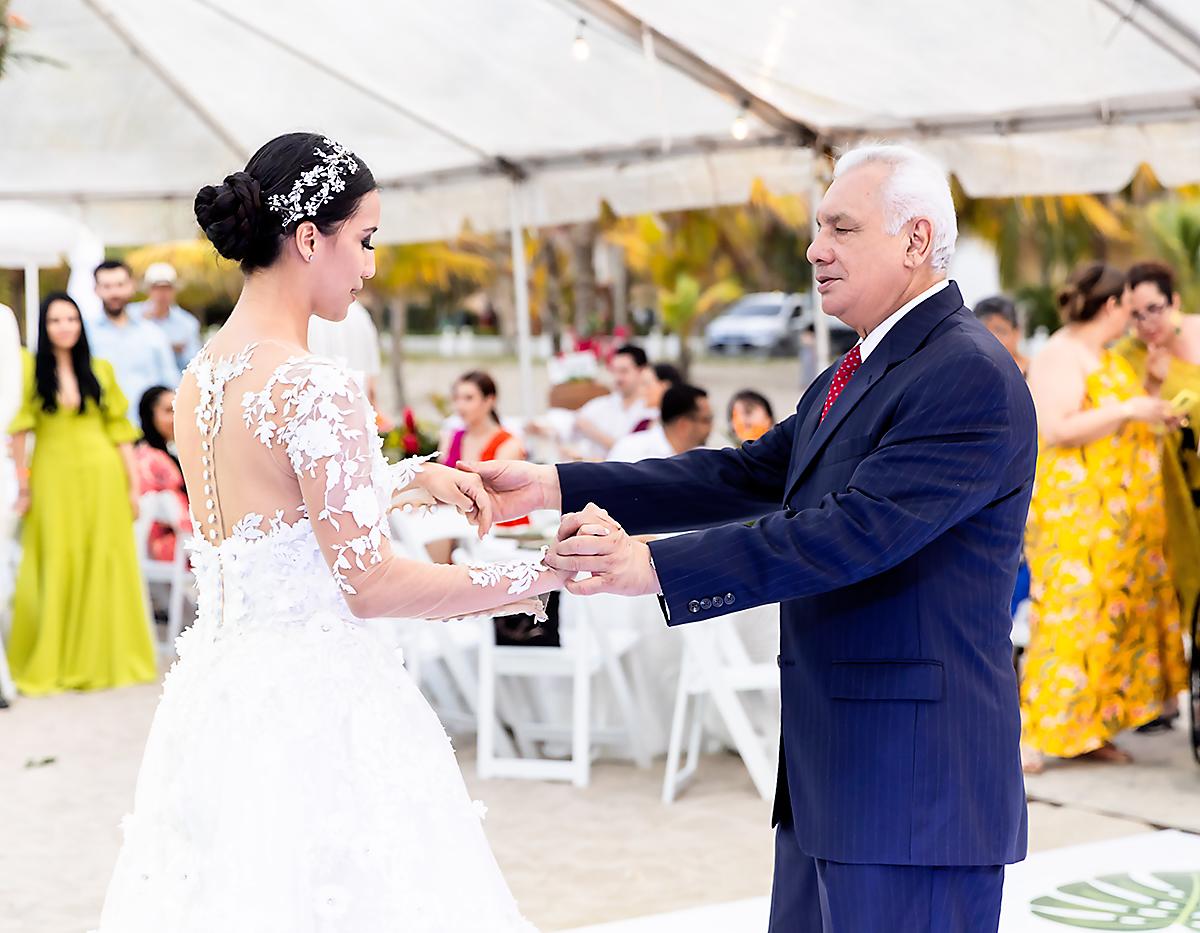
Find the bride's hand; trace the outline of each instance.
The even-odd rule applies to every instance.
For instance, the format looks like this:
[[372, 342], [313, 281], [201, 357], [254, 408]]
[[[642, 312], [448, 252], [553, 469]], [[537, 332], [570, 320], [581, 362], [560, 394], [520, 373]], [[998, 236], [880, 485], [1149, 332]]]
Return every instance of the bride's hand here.
[[495, 608], [461, 616], [445, 617], [435, 620], [451, 622], [481, 616], [530, 615], [540, 624], [548, 621], [545, 601], [540, 597], [534, 596], [507, 603]]
[[[479, 476], [437, 464], [425, 463], [415, 478], [414, 486], [438, 502], [453, 506], [474, 525], [481, 537], [489, 531], [493, 522], [491, 501], [484, 489], [482, 481]], [[413, 502], [410, 498], [407, 502], [400, 501], [400, 505], [412, 504], [425, 505], [422, 501]], [[397, 499], [403, 500], [408, 493], [402, 493]]]

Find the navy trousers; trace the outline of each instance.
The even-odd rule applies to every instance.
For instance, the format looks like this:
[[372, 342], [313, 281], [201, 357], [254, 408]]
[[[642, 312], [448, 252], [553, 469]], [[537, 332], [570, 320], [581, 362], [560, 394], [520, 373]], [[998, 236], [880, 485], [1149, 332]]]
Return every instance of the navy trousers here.
[[779, 825], [776, 831], [776, 858], [769, 933], [997, 933], [1005, 866], [962, 867], [849, 864], [814, 858], [800, 850], [790, 821]]

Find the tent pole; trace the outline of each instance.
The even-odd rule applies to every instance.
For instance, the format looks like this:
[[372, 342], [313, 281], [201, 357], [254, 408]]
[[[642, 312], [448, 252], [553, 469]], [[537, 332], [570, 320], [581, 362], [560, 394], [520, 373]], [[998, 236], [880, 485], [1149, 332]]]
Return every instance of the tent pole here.
[[[815, 343], [814, 347], [815, 367], [814, 377], [822, 372], [830, 364], [830, 334], [828, 318], [822, 311], [821, 296], [817, 289], [816, 268], [813, 265], [811, 287]], [[817, 211], [823, 197], [825, 189], [823, 174], [824, 159], [818, 146], [813, 152], [809, 199], [810, 242], [815, 241], [818, 232], [817, 219]]]
[[523, 224], [521, 198], [523, 189], [515, 182], [510, 189], [510, 234], [512, 250], [512, 269], [514, 284], [517, 336], [517, 345], [520, 379], [522, 413], [526, 419], [532, 419], [535, 415], [533, 404], [533, 381], [529, 287], [523, 236]]
[[40, 311], [39, 286], [39, 268], [34, 262], [25, 266], [24, 273], [26, 345], [31, 351], [36, 349]]

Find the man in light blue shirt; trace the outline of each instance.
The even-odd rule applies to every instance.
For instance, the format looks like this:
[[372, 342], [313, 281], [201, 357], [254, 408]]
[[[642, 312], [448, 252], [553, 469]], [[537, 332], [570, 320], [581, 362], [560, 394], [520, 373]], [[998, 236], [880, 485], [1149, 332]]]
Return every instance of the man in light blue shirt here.
[[175, 303], [177, 273], [173, 266], [165, 262], [154, 262], [147, 268], [144, 283], [149, 297], [146, 301], [129, 304], [128, 311], [130, 317], [143, 320], [157, 326], [163, 331], [171, 345], [178, 368], [182, 371], [200, 350], [199, 321]]
[[87, 329], [93, 355], [107, 360], [113, 365], [118, 382], [129, 403], [128, 415], [136, 424], [139, 400], [148, 388], [159, 385], [172, 389], [177, 388], [181, 374], [168, 339], [158, 327], [130, 316], [127, 309], [134, 292], [133, 278], [129, 269], [123, 262], [108, 259], [94, 270], [95, 290], [103, 305], [104, 316], [89, 322]]

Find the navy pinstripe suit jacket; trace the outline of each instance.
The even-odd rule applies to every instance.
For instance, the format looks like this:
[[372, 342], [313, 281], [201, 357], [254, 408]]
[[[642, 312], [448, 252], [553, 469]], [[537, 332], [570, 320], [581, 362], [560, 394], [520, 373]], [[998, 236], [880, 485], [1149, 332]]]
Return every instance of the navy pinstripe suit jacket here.
[[559, 468], [565, 511], [596, 501], [631, 533], [704, 530], [651, 544], [670, 624], [700, 621], [759, 604], [781, 602], [782, 750], [774, 820], [792, 820], [801, 848], [814, 857], [853, 863], [933, 865], [996, 865], [1020, 860], [1026, 852], [1026, 809], [1019, 755], [1018, 694], [1011, 658], [1010, 605], [1032, 485], [1037, 445], [1033, 404], [1019, 370], [995, 338], [967, 310], [954, 283], [908, 312], [868, 357], [824, 420], [818, 418], [836, 363], [801, 398], [796, 413], [759, 440], [735, 450], [704, 451], [634, 464], [570, 464]]

